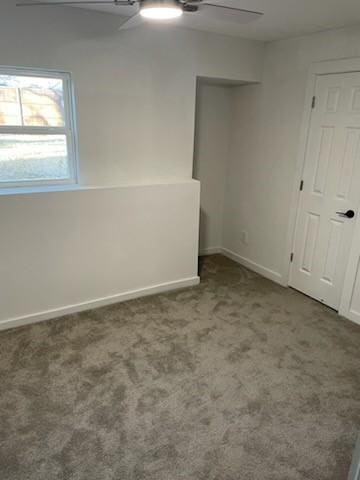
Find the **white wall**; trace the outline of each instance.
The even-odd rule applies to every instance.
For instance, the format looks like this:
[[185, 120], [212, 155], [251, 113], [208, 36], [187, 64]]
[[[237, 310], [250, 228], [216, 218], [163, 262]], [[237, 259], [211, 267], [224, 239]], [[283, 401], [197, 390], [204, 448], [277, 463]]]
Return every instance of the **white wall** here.
[[[232, 90], [231, 134], [230, 139], [228, 171], [225, 193], [223, 247], [241, 257], [239, 259], [251, 267], [260, 268], [261, 273], [268, 275], [274, 280], [281, 282], [283, 253], [287, 234], [288, 219], [287, 217], [290, 199], [296, 156], [296, 145], [294, 163], [289, 160], [286, 144], [289, 139], [283, 129], [287, 122], [293, 121], [289, 112], [287, 120], [277, 120], [278, 111], [287, 107], [272, 90], [272, 85], [265, 82], [260, 85], [242, 86]], [[272, 114], [268, 109], [276, 109]], [[300, 118], [303, 111], [300, 107]], [[264, 95], [268, 91], [269, 98]]]
[[[319, 33], [305, 37], [275, 42], [266, 45], [263, 78], [260, 84], [244, 85], [227, 89], [226, 100], [220, 101], [224, 87], [209, 87], [199, 91], [199, 100], [197, 133], [198, 145], [195, 157], [197, 161], [196, 172], [202, 182], [201, 199], [209, 230], [201, 231], [201, 250], [211, 252], [212, 247], [220, 248], [225, 254], [279, 283], [287, 285], [289, 264], [288, 247], [291, 207], [299, 145], [299, 139], [303, 113], [308, 73], [311, 63], [350, 57], [360, 57], [360, 28], [350, 28]], [[345, 293], [340, 312], [360, 324], [360, 223], [359, 219], [351, 253], [345, 284]], [[226, 123], [229, 128], [227, 149], [225, 141], [226, 133], [220, 129], [221, 119], [210, 114], [216, 109], [222, 113], [230, 111]], [[227, 169], [224, 182], [222, 164], [218, 161], [219, 153], [228, 150]], [[223, 228], [219, 227], [221, 212], [223, 212]], [[218, 127], [221, 135], [213, 135]]]
[[0, 329], [60, 315], [149, 293], [197, 284], [197, 249], [198, 211], [194, 206], [199, 205], [199, 183], [191, 180], [172, 184], [132, 187], [114, 187], [74, 191], [1, 196], [0, 221], [1, 228], [0, 243], [1, 260], [0, 265]]
[[[198, 227], [195, 217], [199, 212], [199, 200], [196, 187], [191, 183], [194, 140], [195, 93], [197, 76], [226, 78], [237, 80], [260, 80], [263, 57], [263, 43], [168, 27], [147, 27], [117, 32], [121, 17], [67, 7], [16, 8], [14, 0], [2, 0], [0, 7], [0, 65], [61, 69], [72, 72], [75, 85], [80, 153], [80, 178], [82, 185], [100, 186], [99, 190], [32, 195], [0, 196], [1, 235], [0, 264], [1, 268], [0, 319], [4, 322], [12, 318], [18, 323], [39, 319], [76, 308], [97, 304], [99, 298], [125, 298], [129, 291], [147, 289], [193, 277], [197, 271]], [[102, 187], [110, 185], [129, 185], [113, 191]], [[179, 181], [184, 183], [182, 187], [174, 186]], [[139, 184], [148, 185], [143, 192]]]
[[[298, 148], [300, 128], [304, 106], [307, 73], [311, 63], [317, 61], [354, 56], [360, 56], [360, 29], [347, 29], [325, 32], [305, 37], [267, 44], [262, 85], [237, 87], [233, 103], [232, 136], [228, 182], [226, 188], [226, 212], [224, 228], [224, 246], [244, 257], [276, 272], [282, 277], [286, 276], [287, 266], [284, 262], [291, 199]], [[243, 230], [249, 231], [249, 242], [246, 246], [241, 242], [239, 233]]]
[[119, 16], [67, 7], [46, 7], [17, 8], [13, 0], [2, 0], [0, 7], [0, 65], [14, 65], [61, 69], [73, 72], [76, 92], [80, 152], [81, 183], [98, 185], [128, 182], [148, 182], [172, 178], [191, 178], [192, 172], [196, 75], [244, 80], [258, 80], [261, 76], [263, 56], [263, 43], [165, 26], [139, 28], [118, 32], [117, 28], [123, 20]]
[[228, 157], [230, 125], [230, 88], [216, 85], [208, 85], [199, 83], [197, 91], [196, 126], [195, 133], [194, 168], [194, 178], [201, 181], [200, 222], [200, 254], [214, 253], [222, 246], [223, 214], [224, 195]]
[[[325, 32], [305, 37], [276, 42], [266, 45], [263, 81], [261, 85], [239, 87], [234, 91], [229, 162], [229, 171], [225, 191], [224, 236], [223, 246], [237, 255], [239, 259], [280, 283], [286, 283], [289, 261], [286, 255], [288, 225], [290, 220], [290, 209], [299, 142], [300, 127], [303, 113], [308, 70], [311, 63], [348, 57], [360, 56], [360, 28], [353, 28]], [[360, 281], [359, 290], [353, 294], [353, 303], [358, 307], [360, 296]], [[241, 234], [244, 230], [248, 232], [248, 244], [241, 241]], [[359, 246], [357, 259], [360, 253]]]

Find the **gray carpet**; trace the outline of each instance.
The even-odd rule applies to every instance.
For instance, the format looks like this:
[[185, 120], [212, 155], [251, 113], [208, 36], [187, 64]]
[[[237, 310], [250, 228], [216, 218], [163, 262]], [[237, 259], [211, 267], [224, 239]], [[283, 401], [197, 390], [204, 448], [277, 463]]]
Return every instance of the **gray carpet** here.
[[109, 480], [345, 480], [360, 421], [360, 328], [337, 316], [333, 311], [290, 289], [284, 289], [220, 256], [203, 259], [201, 286], [137, 300], [0, 333], [0, 480], [50, 480], [54, 479]]

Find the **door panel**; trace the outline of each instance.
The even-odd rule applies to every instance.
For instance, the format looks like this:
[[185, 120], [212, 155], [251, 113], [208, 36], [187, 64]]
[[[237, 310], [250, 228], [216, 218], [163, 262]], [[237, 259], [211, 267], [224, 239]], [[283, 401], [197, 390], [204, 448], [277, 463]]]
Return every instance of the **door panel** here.
[[332, 219], [330, 222], [330, 229], [329, 238], [326, 255], [326, 259], [324, 267], [324, 271], [322, 276], [322, 280], [327, 282], [332, 285], [334, 282], [336, 271], [336, 267], [340, 249], [342, 236], [342, 232], [343, 222], [336, 220]]
[[317, 161], [313, 185], [313, 192], [322, 195], [324, 192], [327, 176], [329, 160], [331, 154], [333, 141], [334, 131], [334, 127], [330, 126], [324, 126], [321, 128], [319, 150], [317, 157]]
[[351, 109], [353, 113], [360, 113], [360, 87], [354, 87], [352, 88], [352, 92], [351, 99], [352, 97], [351, 105], [352, 105]]
[[302, 263], [301, 267], [302, 271], [308, 274], [312, 273], [315, 249], [318, 235], [319, 222], [320, 216], [309, 212], [307, 218], [305, 231], [305, 235], [303, 253]]
[[338, 87], [329, 87], [327, 90], [327, 94], [326, 111], [328, 112], [333, 112], [331, 113], [337, 112], [340, 93], [340, 88]]
[[360, 198], [360, 73], [322, 75], [317, 77], [315, 94], [316, 100], [310, 122], [303, 175], [303, 188], [300, 197], [290, 278], [290, 285], [338, 310], [346, 267], [355, 223], [355, 217], [351, 219], [341, 216], [337, 212], [357, 211]]
[[[337, 192], [337, 197], [346, 200], [350, 194], [351, 186], [355, 187], [356, 185], [352, 182], [356, 161], [359, 160], [360, 154], [359, 147], [360, 149], [360, 128], [348, 127], [346, 130], [346, 139], [343, 158], [342, 159]], [[357, 192], [352, 192], [353, 197]]]

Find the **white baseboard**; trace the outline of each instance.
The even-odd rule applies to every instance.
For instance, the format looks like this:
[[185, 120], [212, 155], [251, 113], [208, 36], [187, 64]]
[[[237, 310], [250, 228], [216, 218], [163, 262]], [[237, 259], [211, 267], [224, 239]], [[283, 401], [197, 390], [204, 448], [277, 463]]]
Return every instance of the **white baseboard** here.
[[205, 256], [209, 255], [218, 254], [222, 252], [222, 248], [220, 247], [207, 247], [209, 248], [201, 249], [199, 252], [199, 256]]
[[92, 309], [141, 297], [165, 292], [178, 289], [197, 285], [201, 281], [199, 276], [168, 282], [139, 289], [128, 291], [113, 295], [99, 298], [92, 300], [36, 313], [8, 319], [0, 321], [0, 330], [3, 330], [35, 323], [70, 314]]
[[226, 248], [222, 247], [220, 252], [227, 257], [255, 272], [283, 286], [286, 286], [286, 281], [285, 283], [281, 274], [261, 265], [254, 262], [253, 261], [241, 256], [230, 250]]

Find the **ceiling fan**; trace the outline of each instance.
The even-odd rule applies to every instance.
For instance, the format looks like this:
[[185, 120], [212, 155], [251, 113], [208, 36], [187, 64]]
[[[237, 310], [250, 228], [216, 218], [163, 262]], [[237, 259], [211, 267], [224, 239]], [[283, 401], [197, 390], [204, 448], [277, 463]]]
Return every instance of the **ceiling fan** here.
[[43, 1], [22, 2], [17, 3], [18, 7], [31, 6], [70, 6], [93, 5], [113, 5], [117, 7], [135, 7], [135, 13], [128, 18], [120, 27], [120, 30], [134, 27], [140, 25], [144, 19], [164, 21], [180, 17], [183, 13], [188, 14], [195, 14], [200, 11], [204, 11], [208, 17], [218, 20], [233, 22], [241, 24], [253, 21], [261, 17], [264, 13], [231, 6], [220, 5], [207, 0], [83, 0], [75, 0]]

